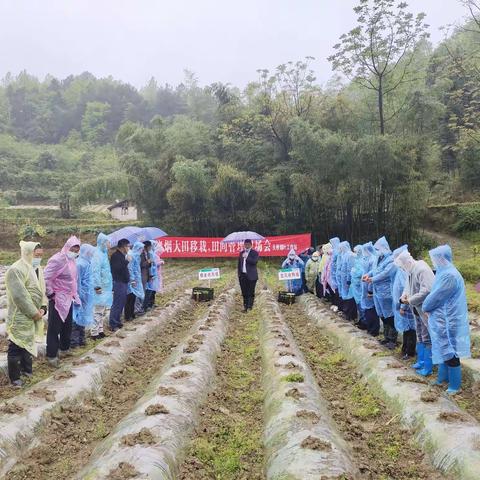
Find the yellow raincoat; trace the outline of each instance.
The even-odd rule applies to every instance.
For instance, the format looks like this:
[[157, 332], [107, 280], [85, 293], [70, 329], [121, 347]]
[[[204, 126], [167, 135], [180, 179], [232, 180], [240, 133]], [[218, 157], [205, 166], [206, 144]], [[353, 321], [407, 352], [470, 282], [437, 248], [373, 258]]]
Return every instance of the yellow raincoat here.
[[22, 242], [20, 243], [21, 253], [21, 259], [14, 263], [7, 271], [5, 279], [7, 294], [7, 316], [6, 329], [9, 339], [18, 346], [25, 349], [33, 355], [37, 356], [37, 349], [36, 340], [43, 340], [43, 319], [36, 321], [32, 320], [42, 305], [46, 305], [45, 296], [45, 285], [42, 268], [38, 267], [38, 278], [32, 265], [33, 253], [39, 242]]

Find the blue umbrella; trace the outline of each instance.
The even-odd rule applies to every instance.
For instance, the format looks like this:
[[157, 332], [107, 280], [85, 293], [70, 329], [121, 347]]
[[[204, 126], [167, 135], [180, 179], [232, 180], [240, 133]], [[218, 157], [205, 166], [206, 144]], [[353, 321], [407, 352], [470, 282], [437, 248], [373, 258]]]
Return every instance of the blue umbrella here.
[[129, 240], [131, 244], [135, 243], [137, 241], [143, 242], [147, 240], [153, 240], [167, 235], [164, 231], [156, 227], [146, 227], [142, 228], [134, 226], [128, 226], [120, 229], [108, 235], [110, 243], [113, 247], [117, 245], [120, 239], [125, 238]]
[[140, 227], [132, 226], [127, 226], [115, 231], [108, 235], [109, 240], [112, 247], [116, 247], [118, 243], [122, 238], [128, 239], [130, 243], [134, 243], [138, 239], [137, 235], [142, 232]]
[[234, 232], [230, 234], [222, 240], [222, 242], [227, 243], [234, 243], [243, 242], [247, 239], [254, 240], [264, 240], [265, 238], [259, 234], [255, 232], [249, 231], [242, 231], [240, 232]]
[[159, 228], [155, 227], [145, 227], [140, 230], [143, 231], [139, 235], [144, 237], [144, 240], [142, 240], [139, 236], [138, 240], [140, 241], [148, 240], [154, 240], [161, 237], [167, 236], [168, 234]]

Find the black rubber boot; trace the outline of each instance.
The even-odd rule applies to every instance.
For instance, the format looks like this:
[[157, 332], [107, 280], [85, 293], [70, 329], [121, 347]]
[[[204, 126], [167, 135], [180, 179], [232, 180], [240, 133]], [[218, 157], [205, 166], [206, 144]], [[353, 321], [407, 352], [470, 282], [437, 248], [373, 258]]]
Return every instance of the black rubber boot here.
[[33, 372], [32, 367], [33, 369], [32, 362], [32, 355], [25, 351], [21, 359], [21, 374], [31, 377]]
[[8, 372], [9, 378], [12, 383], [17, 381], [20, 380], [21, 370], [21, 365], [22, 357], [20, 356], [8, 356], [7, 365], [8, 363]]

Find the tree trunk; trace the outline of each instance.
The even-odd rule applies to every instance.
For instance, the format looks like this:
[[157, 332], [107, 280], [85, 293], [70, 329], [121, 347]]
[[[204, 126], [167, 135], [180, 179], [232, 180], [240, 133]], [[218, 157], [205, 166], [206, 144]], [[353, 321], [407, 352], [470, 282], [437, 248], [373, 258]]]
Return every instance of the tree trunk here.
[[379, 121], [380, 127], [380, 131], [381, 135], [385, 135], [385, 126], [384, 115], [383, 94], [383, 84], [382, 77], [379, 77], [378, 99]]

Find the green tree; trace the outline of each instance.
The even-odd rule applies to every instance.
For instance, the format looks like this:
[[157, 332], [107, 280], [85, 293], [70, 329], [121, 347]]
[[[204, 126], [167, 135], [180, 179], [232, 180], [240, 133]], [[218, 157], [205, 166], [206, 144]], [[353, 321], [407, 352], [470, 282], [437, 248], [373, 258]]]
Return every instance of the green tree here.
[[86, 106], [85, 112], [82, 119], [81, 130], [84, 139], [93, 144], [102, 144], [106, 142], [108, 138], [107, 133], [107, 117], [110, 112], [110, 104], [99, 102], [88, 102]]
[[48, 170], [54, 170], [56, 167], [58, 162], [57, 161], [56, 157], [50, 152], [42, 152], [38, 157], [37, 161], [38, 167], [41, 170], [47, 169]]
[[365, 88], [373, 91], [377, 97], [378, 124], [381, 135], [385, 133], [385, 126], [387, 119], [385, 115], [385, 98], [394, 92], [403, 84], [411, 81], [418, 72], [413, 71], [411, 67], [417, 42], [428, 36], [427, 29], [428, 25], [424, 23], [425, 14], [421, 13], [414, 17], [407, 9], [408, 5], [405, 1], [397, 4], [395, 0], [360, 0], [359, 5], [353, 9], [357, 15], [357, 27], [340, 37], [340, 43], [334, 45], [335, 53], [328, 58], [334, 69], [339, 71]]
[[181, 222], [187, 234], [200, 234], [208, 232], [209, 218], [209, 213], [207, 209], [211, 177], [204, 161], [195, 161], [179, 157], [172, 166], [172, 185], [167, 194], [167, 199], [172, 210], [171, 215], [175, 220], [175, 222]]

